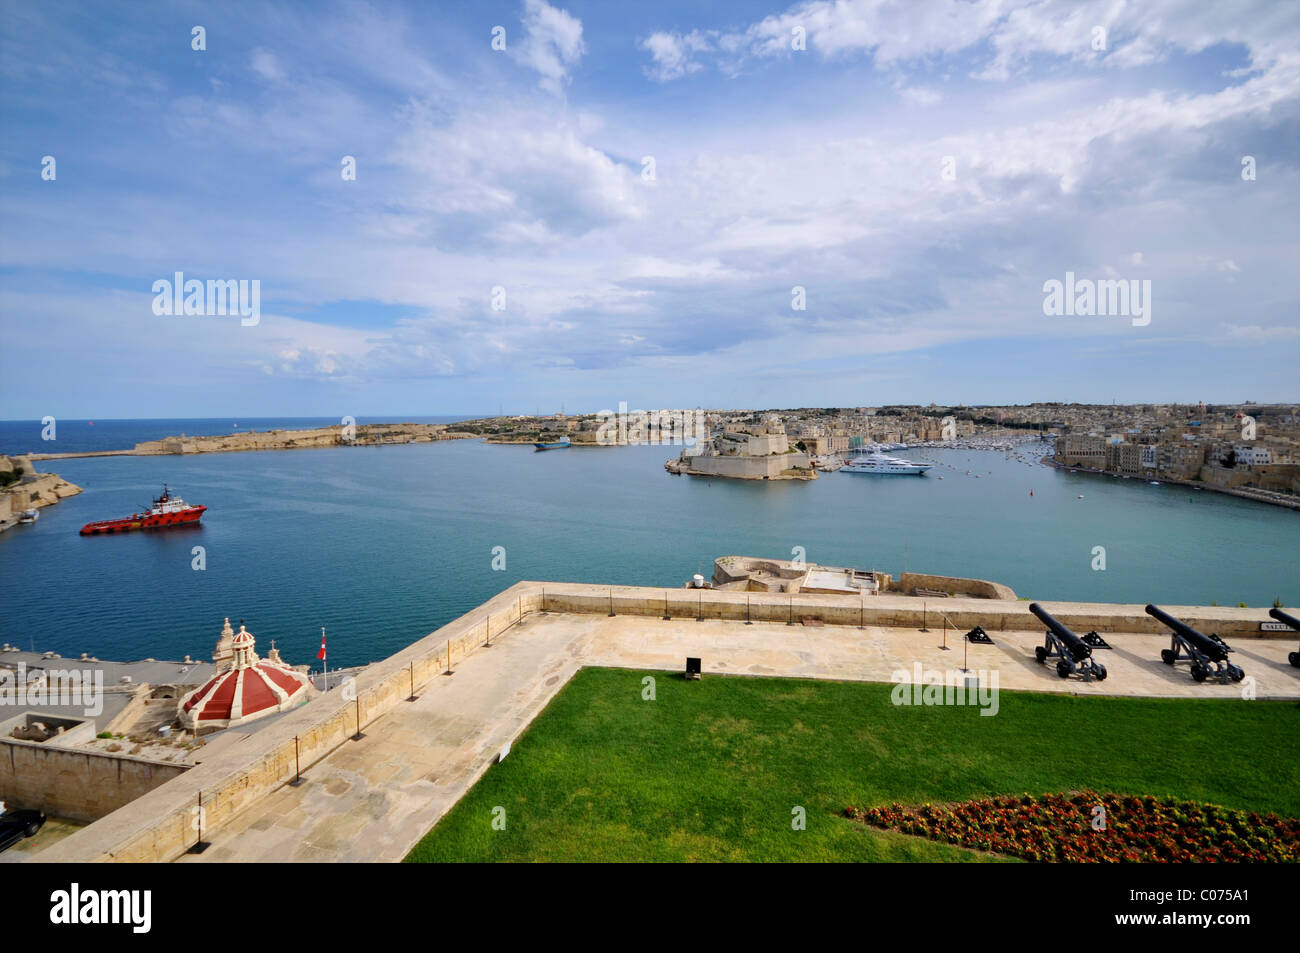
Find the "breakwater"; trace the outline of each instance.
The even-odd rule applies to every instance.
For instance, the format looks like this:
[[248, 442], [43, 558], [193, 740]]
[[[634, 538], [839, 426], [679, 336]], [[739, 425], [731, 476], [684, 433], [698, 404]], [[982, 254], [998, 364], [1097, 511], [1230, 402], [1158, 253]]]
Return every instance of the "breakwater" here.
[[33, 460], [46, 460], [109, 456], [143, 456], [318, 448], [349, 446], [377, 446], [432, 442], [437, 440], [474, 438], [473, 434], [457, 432], [442, 424], [407, 424], [338, 425], [300, 430], [276, 430], [238, 432], [214, 436], [188, 436], [184, 434], [139, 443], [129, 450], [52, 452], [31, 454]]

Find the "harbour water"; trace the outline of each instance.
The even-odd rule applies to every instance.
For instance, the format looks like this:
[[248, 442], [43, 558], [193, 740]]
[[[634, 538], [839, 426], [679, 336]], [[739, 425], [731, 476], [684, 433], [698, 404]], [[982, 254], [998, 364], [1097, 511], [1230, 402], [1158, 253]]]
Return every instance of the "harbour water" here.
[[[694, 571], [710, 575], [713, 557], [730, 553], [789, 558], [801, 546], [809, 561], [892, 572], [908, 570], [996, 579], [1028, 598], [1140, 603], [1248, 605], [1300, 604], [1300, 513], [1205, 492], [1059, 471], [994, 452], [927, 449], [900, 454], [937, 463], [926, 477], [827, 475], [813, 482], [749, 482], [670, 476], [661, 468], [677, 447], [576, 448], [564, 454], [462, 440], [431, 444], [174, 456], [68, 459], [45, 465], [86, 490], [43, 511], [39, 522], [0, 534], [0, 639], [28, 648], [119, 659], [207, 657], [225, 616], [246, 622], [264, 653], [272, 640], [291, 663], [315, 663], [322, 625], [328, 630], [330, 667], [380, 659], [522, 579], [679, 587]], [[93, 539], [76, 533], [84, 522], [136, 512], [166, 482], [186, 499], [209, 507], [200, 527]], [[192, 569], [196, 546], [203, 547], [206, 569]], [[494, 547], [504, 547], [504, 570], [493, 569]], [[1105, 548], [1105, 570], [1095, 570], [1097, 546]]]

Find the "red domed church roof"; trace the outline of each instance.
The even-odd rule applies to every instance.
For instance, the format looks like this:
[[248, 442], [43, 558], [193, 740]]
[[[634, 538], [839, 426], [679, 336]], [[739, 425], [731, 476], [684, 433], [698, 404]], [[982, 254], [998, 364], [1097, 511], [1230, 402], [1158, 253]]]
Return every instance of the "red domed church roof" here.
[[219, 673], [205, 684], [184, 697], [180, 704], [180, 717], [183, 724], [193, 730], [224, 728], [293, 707], [308, 698], [313, 690], [307, 677], [282, 663], [274, 649], [267, 660], [260, 660], [254, 650], [255, 638], [242, 624], [230, 643], [233, 654], [232, 667]]

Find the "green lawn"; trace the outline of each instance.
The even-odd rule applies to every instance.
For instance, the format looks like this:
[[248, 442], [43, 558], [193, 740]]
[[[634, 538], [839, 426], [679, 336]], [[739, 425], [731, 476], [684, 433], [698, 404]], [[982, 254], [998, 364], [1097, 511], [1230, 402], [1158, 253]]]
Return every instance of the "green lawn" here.
[[[1300, 817], [1300, 707], [1291, 702], [1085, 698], [1003, 691], [994, 718], [967, 707], [894, 707], [887, 684], [708, 676], [694, 683], [669, 673], [656, 673], [657, 700], [642, 701], [642, 671], [590, 668], [579, 672], [512, 748], [413, 850], [407, 861], [911, 861], [988, 859], [969, 851], [904, 835], [866, 829], [840, 816], [845, 806], [869, 807], [894, 802], [944, 802], [996, 794], [1081, 789], [1173, 796]], [[806, 830], [792, 830], [793, 807], [806, 808]], [[505, 830], [493, 830], [493, 808], [505, 808]]]

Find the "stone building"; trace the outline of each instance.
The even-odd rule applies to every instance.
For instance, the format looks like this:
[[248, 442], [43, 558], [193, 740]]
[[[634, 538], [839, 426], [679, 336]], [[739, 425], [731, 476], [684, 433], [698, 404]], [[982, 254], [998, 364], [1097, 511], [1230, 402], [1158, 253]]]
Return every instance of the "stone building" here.
[[1208, 448], [1204, 443], [1197, 441], [1181, 440], [1159, 444], [1157, 456], [1158, 460], [1157, 475], [1180, 479], [1191, 479], [1200, 475], [1201, 468], [1206, 462]]
[[1111, 443], [1106, 445], [1106, 470], [1125, 475], [1141, 475], [1143, 471], [1143, 447], [1137, 444], [1129, 443]]
[[1058, 440], [1056, 446], [1056, 457], [1059, 462], [1067, 466], [1078, 466], [1099, 469], [1105, 468], [1107, 447], [1103, 437], [1092, 434], [1074, 433], [1065, 435]]

